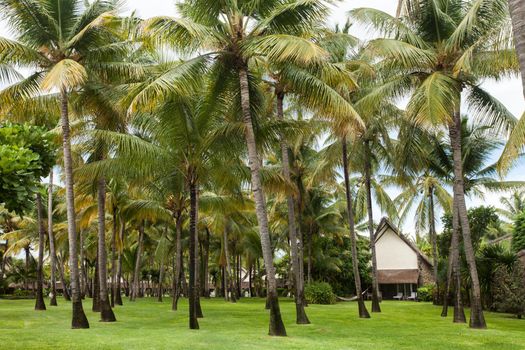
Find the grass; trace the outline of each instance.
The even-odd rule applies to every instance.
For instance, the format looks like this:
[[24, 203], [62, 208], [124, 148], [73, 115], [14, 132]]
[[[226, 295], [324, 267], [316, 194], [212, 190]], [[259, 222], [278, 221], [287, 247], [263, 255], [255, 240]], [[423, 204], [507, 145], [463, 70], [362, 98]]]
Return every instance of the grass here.
[[401, 302], [382, 302], [382, 314], [373, 314], [373, 319], [365, 320], [357, 318], [356, 303], [341, 303], [329, 306], [309, 305], [307, 312], [312, 324], [299, 326], [294, 323], [294, 304], [288, 300], [281, 301], [282, 312], [289, 336], [285, 338], [267, 337], [268, 315], [262, 299], [243, 300], [235, 304], [228, 304], [219, 299], [201, 300], [205, 318], [200, 320], [200, 331], [189, 331], [187, 323], [187, 303], [182, 299], [179, 312], [170, 312], [171, 300], [167, 298], [163, 304], [151, 299], [144, 299], [116, 308], [117, 323], [110, 324], [98, 322], [98, 315], [90, 311], [91, 301], [84, 303], [91, 326], [89, 330], [70, 330], [70, 304], [59, 299], [59, 307], [48, 307], [48, 311], [41, 312], [33, 311], [34, 302], [30, 300], [0, 300], [0, 349], [166, 349], [238, 349], [288, 349], [425, 349], [525, 349], [525, 322], [504, 314], [486, 313], [489, 330], [470, 330], [467, 325], [452, 324], [450, 317], [446, 319], [440, 318], [440, 308], [427, 303]]

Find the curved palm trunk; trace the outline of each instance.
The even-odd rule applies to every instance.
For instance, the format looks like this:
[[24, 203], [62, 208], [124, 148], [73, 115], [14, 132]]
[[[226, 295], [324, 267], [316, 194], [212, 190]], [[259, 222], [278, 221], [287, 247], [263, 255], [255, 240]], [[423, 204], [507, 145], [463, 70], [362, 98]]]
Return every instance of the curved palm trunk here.
[[43, 222], [43, 210], [42, 201], [40, 193], [37, 193], [36, 197], [37, 211], [38, 224], [39, 236], [39, 248], [37, 270], [37, 290], [36, 295], [35, 310], [46, 310], [43, 294], [43, 260], [45, 245], [45, 230]]
[[454, 121], [449, 127], [450, 140], [452, 145], [454, 165], [454, 202], [457, 207], [457, 214], [459, 218], [459, 222], [463, 235], [463, 243], [467, 262], [470, 274], [472, 287], [471, 290], [471, 307], [470, 328], [486, 328], [486, 324], [482, 308], [480, 285], [475, 258], [475, 254], [472, 243], [470, 229], [465, 200], [461, 142], [461, 115], [458, 107], [454, 114]]
[[118, 305], [122, 306], [123, 305], [122, 294], [122, 288], [121, 284], [122, 274], [122, 256], [120, 252], [118, 254], [117, 261], [118, 259], [117, 266], [117, 274], [116, 287], [115, 304]]
[[74, 182], [73, 175], [70, 132], [68, 109], [68, 96], [66, 90], [62, 89], [60, 94], [61, 110], [61, 120], [63, 143], [64, 170], [65, 176], [66, 199], [68, 230], [69, 256], [70, 260], [72, 311], [72, 328], [76, 329], [83, 328], [89, 328], [89, 323], [86, 317], [83, 309], [79, 286], [79, 275], [78, 256], [77, 243], [76, 218], [74, 200], [74, 190], [73, 186]]
[[107, 257], [106, 248], [105, 215], [106, 182], [104, 178], [100, 178], [98, 181], [98, 255], [100, 302], [101, 322], [115, 322], [116, 320], [115, 316], [110, 304], [107, 285]]
[[192, 175], [190, 175], [189, 185], [190, 197], [190, 229], [189, 252], [189, 329], [199, 329], [196, 306], [197, 297], [196, 278], [196, 259], [197, 223], [197, 194], [195, 182]]
[[245, 136], [247, 145], [252, 186], [256, 207], [256, 212], [260, 233], [261, 243], [267, 276], [268, 286], [268, 298], [270, 305], [270, 315], [269, 334], [275, 336], [286, 336], [286, 331], [281, 316], [277, 292], [277, 286], [273, 258], [265, 199], [260, 176], [260, 160], [258, 154], [252, 120], [250, 105], [250, 96], [247, 65], [244, 62], [238, 69], [240, 83], [241, 101], [241, 105], [245, 130]]
[[348, 221], [350, 230], [352, 263], [354, 278], [358, 306], [359, 318], [371, 318], [363, 299], [361, 282], [357, 252], [357, 243], [355, 231], [355, 222], [353, 208], [352, 195], [350, 185], [348, 165], [348, 154], [346, 138], [344, 136], [342, 140], [343, 156], [343, 170], [347, 205]]
[[175, 218], [176, 222], [176, 256], [175, 258], [176, 262], [174, 271], [173, 286], [173, 291], [172, 310], [175, 311], [177, 310], [179, 296], [180, 294], [180, 279], [182, 271], [182, 235], [182, 211], [178, 210]]
[[518, 54], [521, 68], [522, 83], [524, 98], [525, 96], [525, 2], [522, 0], [509, 0], [509, 4], [511, 15], [513, 27], [514, 37], [517, 54]]
[[50, 298], [50, 306], [57, 306], [56, 289], [56, 257], [55, 242], [53, 230], [53, 180], [54, 174], [52, 168], [49, 175], [48, 200], [48, 211], [47, 215], [48, 219], [48, 230], [49, 244], [50, 266], [50, 281], [51, 285]]
[[84, 299], [86, 295], [86, 292], [88, 292], [88, 296], [91, 297], [91, 291], [88, 287], [88, 276], [85, 259], [84, 254], [84, 235], [82, 230], [80, 230], [79, 235], [79, 261], [80, 265], [79, 274], [79, 280], [80, 284], [79, 286], [81, 298]]
[[133, 276], [132, 289], [130, 295], [130, 301], [135, 301], [139, 293], [140, 273], [142, 250], [144, 235], [144, 228], [145, 224], [143, 220], [139, 227], [139, 232], [137, 252]]
[[371, 188], [371, 158], [372, 158], [369, 140], [365, 140], [365, 182], [367, 198], [368, 227], [370, 240], [370, 245], [372, 264], [372, 312], [381, 312], [378, 293], [379, 288], [378, 281], [377, 262], [375, 242], [375, 236], [373, 224], [373, 218]]
[[439, 297], [440, 293], [439, 289], [438, 272], [438, 266], [439, 260], [437, 246], [437, 240], [435, 228], [435, 220], [434, 197], [434, 191], [433, 187], [430, 187], [428, 197], [429, 195], [429, 234], [431, 242], [432, 247], [433, 261], [433, 271], [435, 284], [436, 288], [436, 292], [433, 297], [434, 305], [439, 305]]
[[[295, 291], [296, 321], [297, 324], [311, 324], [306, 314], [303, 301], [304, 297], [304, 291], [303, 287], [304, 283], [304, 279], [300, 265], [300, 261], [297, 235], [295, 211], [295, 205], [294, 200], [291, 194], [287, 194], [288, 226], [291, 255], [292, 267], [294, 279]], [[291, 184], [290, 165], [288, 147], [283, 135], [281, 135], [281, 147], [283, 174], [285, 179]], [[277, 97], [277, 116], [278, 120], [284, 120], [284, 93], [276, 93]]]

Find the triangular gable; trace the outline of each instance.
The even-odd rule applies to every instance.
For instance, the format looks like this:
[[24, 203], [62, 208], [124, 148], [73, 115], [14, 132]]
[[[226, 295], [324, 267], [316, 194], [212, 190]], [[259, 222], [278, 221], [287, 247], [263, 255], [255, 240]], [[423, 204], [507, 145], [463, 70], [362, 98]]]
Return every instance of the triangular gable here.
[[399, 230], [387, 217], [383, 217], [380, 222], [377, 228], [374, 236], [375, 238], [375, 242], [379, 241], [388, 228], [389, 228], [406, 244], [420, 257], [428, 264], [431, 266], [434, 266], [430, 260], [426, 255], [421, 252], [417, 246], [404, 235]]

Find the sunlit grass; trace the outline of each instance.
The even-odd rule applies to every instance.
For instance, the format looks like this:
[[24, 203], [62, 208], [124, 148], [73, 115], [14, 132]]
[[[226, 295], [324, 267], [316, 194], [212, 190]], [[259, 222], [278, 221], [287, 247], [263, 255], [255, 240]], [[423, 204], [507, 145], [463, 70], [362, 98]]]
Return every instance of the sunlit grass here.
[[283, 316], [289, 336], [285, 338], [274, 338], [267, 336], [268, 316], [262, 299], [250, 300], [244, 299], [236, 304], [229, 304], [219, 299], [201, 300], [205, 317], [199, 321], [201, 329], [197, 331], [189, 331], [187, 323], [187, 303], [182, 299], [179, 312], [171, 312], [171, 299], [166, 298], [164, 303], [159, 303], [152, 299], [144, 299], [116, 308], [117, 323], [110, 324], [98, 322], [98, 314], [91, 312], [91, 299], [84, 303], [92, 327], [88, 330], [70, 330], [70, 304], [60, 299], [58, 308], [48, 307], [48, 311], [42, 312], [33, 311], [33, 300], [15, 301], [0, 300], [0, 349], [207, 349], [247, 349], [251, 350], [262, 349], [423, 349], [525, 349], [525, 320], [521, 321], [504, 314], [487, 313], [488, 330], [471, 330], [465, 325], [452, 324], [451, 318], [439, 318], [440, 308], [424, 303], [402, 302], [382, 302], [383, 314], [373, 314], [371, 320], [362, 320], [356, 317], [356, 303], [344, 303], [328, 306], [311, 305], [306, 310], [313, 324], [305, 326], [294, 325], [294, 304], [288, 300], [281, 300]]

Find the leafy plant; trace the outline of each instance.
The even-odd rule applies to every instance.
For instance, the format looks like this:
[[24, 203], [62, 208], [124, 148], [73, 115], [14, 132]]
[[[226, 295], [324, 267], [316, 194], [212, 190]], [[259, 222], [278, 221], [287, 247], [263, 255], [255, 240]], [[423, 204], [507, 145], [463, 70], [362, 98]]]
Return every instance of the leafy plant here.
[[525, 213], [521, 213], [521, 214], [517, 216], [517, 218], [515, 222], [512, 240], [512, 247], [513, 251], [518, 252], [524, 249], [525, 249]]
[[433, 300], [434, 289], [434, 285], [426, 285], [417, 289], [417, 290], [418, 301], [429, 302]]
[[331, 304], [335, 304], [336, 300], [336, 297], [332, 289], [331, 285], [325, 282], [314, 282], [306, 285], [305, 290], [305, 296], [308, 303], [315, 304], [322, 304], [326, 305]]

